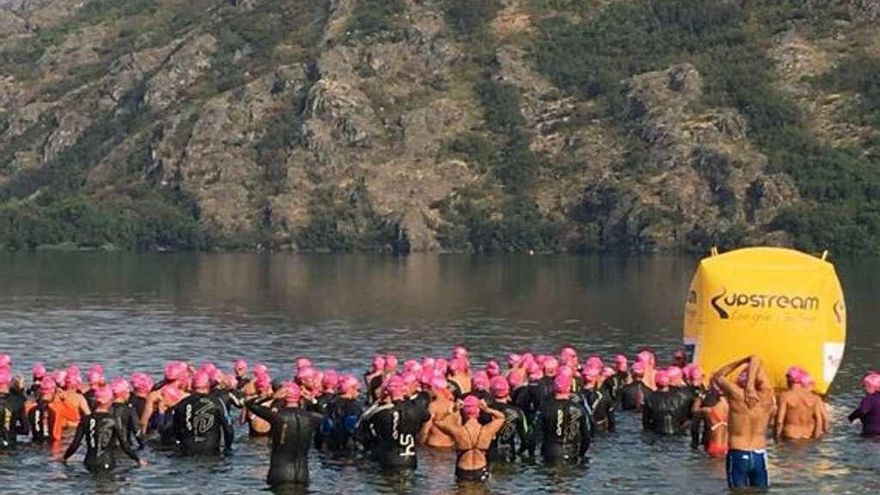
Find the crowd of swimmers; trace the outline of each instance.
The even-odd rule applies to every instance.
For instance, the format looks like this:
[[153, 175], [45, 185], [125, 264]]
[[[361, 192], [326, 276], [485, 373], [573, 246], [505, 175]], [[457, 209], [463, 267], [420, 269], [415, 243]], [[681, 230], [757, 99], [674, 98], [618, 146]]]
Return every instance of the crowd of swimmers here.
[[[393, 355], [376, 356], [363, 377], [317, 369], [308, 358], [297, 359], [291, 381], [273, 380], [266, 365], [235, 360], [229, 373], [208, 362], [198, 367], [179, 361], [167, 363], [160, 382], [143, 373], [108, 380], [101, 365], [91, 366], [84, 375], [76, 365], [51, 373], [41, 364], [33, 364], [30, 380], [14, 375], [10, 356], [0, 354], [0, 449], [12, 449], [25, 434], [32, 442], [60, 445], [65, 430], [75, 428], [73, 439], [62, 455], [65, 462], [85, 444], [85, 467], [95, 473], [113, 471], [118, 453], [144, 465], [137, 453], [147, 440], [189, 456], [217, 456], [232, 448], [236, 424], [247, 425], [250, 436], [271, 436], [271, 457], [267, 483], [272, 486], [308, 484], [308, 454], [313, 447], [343, 455], [369, 455], [386, 473], [416, 470], [418, 454], [423, 447], [456, 451], [455, 477], [461, 482], [482, 482], [489, 478], [491, 464], [540, 459], [545, 463], [582, 463], [594, 436], [615, 432], [615, 414], [630, 411], [641, 414], [644, 429], [658, 435], [690, 435], [693, 448], [703, 448], [709, 456], [726, 458], [729, 487], [768, 487], [766, 448], [768, 430], [778, 439], [818, 439], [829, 431], [828, 405], [813, 390], [813, 379], [803, 370], [794, 366], [787, 373], [788, 389], [777, 396], [758, 357], [750, 356], [729, 364], [708, 377], [679, 350], [670, 365], [660, 368], [652, 351], [642, 350], [633, 361], [619, 354], [607, 365], [599, 355], [580, 360], [574, 348], [564, 347], [557, 355], [509, 354], [504, 367], [494, 359], [477, 369], [465, 348], [457, 346], [449, 357], [400, 361]], [[880, 436], [880, 374], [871, 371], [861, 382], [867, 395], [848, 419], [862, 421], [864, 436]]]

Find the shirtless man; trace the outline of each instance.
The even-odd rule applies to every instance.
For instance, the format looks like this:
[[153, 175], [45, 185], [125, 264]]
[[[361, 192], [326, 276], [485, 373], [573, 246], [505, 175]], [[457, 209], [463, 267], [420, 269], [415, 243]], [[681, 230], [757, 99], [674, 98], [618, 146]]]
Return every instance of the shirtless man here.
[[776, 417], [775, 434], [775, 439], [791, 440], [820, 438], [825, 431], [823, 410], [824, 406], [821, 399], [802, 385], [808, 373], [797, 367], [791, 367], [786, 375], [789, 390], [780, 393], [778, 400], [778, 409]]
[[452, 394], [447, 387], [447, 381], [442, 378], [436, 377], [431, 382], [431, 394], [432, 398], [428, 407], [428, 411], [430, 419], [423, 424], [420, 433], [420, 439], [421, 443], [429, 447], [443, 449], [452, 449], [455, 445], [453, 438], [438, 428], [438, 422], [445, 418], [454, 405]]
[[[460, 416], [453, 410], [442, 420], [437, 423], [437, 427], [453, 439], [457, 453], [457, 458], [455, 474], [458, 481], [479, 482], [485, 481], [489, 479], [488, 461], [488, 450], [495, 436], [504, 425], [505, 418], [504, 414], [494, 409], [487, 407], [486, 403], [473, 395], [468, 395], [462, 403]], [[492, 418], [487, 424], [483, 425], [479, 422], [479, 417], [482, 412]]]
[[[729, 435], [728, 444], [729, 450], [726, 461], [728, 484], [730, 488], [750, 487], [757, 488], [767, 488], [769, 484], [766, 449], [767, 440], [766, 435], [769, 422], [774, 406], [774, 397], [772, 385], [766, 375], [761, 359], [754, 355], [730, 363], [716, 372], [712, 381], [722, 392], [729, 405]], [[730, 373], [746, 364], [749, 366], [739, 375], [737, 383], [732, 383], [726, 378]]]

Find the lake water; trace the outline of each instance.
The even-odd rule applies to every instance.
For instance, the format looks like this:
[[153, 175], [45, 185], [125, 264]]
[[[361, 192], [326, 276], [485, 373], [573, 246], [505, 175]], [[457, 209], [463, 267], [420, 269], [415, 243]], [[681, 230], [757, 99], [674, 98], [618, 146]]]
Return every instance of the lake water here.
[[[229, 368], [231, 358], [243, 357], [268, 364], [276, 378], [290, 376], [295, 356], [309, 356], [320, 366], [361, 373], [375, 352], [393, 352], [402, 357], [448, 354], [453, 345], [466, 344], [477, 363], [523, 349], [555, 353], [563, 344], [573, 344], [581, 354], [633, 352], [648, 344], [664, 359], [680, 344], [684, 297], [697, 260], [685, 257], [655, 257], [630, 259], [552, 256], [514, 257], [414, 256], [400, 259], [375, 256], [317, 256], [230, 254], [137, 255], [93, 253], [8, 253], [0, 255], [0, 351], [12, 354], [17, 370], [28, 371], [32, 361], [44, 361], [51, 368], [75, 362], [84, 368], [99, 361], [110, 375], [149, 370], [156, 376], [168, 359], [212, 360]], [[617, 433], [596, 438], [588, 466], [557, 470], [529, 464], [498, 471], [485, 487], [458, 487], [453, 479], [453, 454], [421, 451], [419, 469], [412, 480], [383, 478], [368, 461], [340, 461], [312, 454], [312, 493], [629, 493], [726, 493], [723, 463], [690, 450], [685, 437], [655, 441], [641, 434], [638, 417], [622, 413]], [[880, 260], [841, 261], [837, 267], [846, 292], [850, 326], [846, 354], [831, 396], [834, 425], [831, 435], [821, 442], [770, 447], [773, 493], [880, 493], [880, 442], [859, 439], [857, 427], [844, 420], [861, 396], [857, 380], [866, 369], [880, 367], [880, 346], [874, 316], [880, 309]], [[122, 469], [113, 478], [97, 480], [86, 474], [77, 457], [66, 467], [58, 461], [59, 454], [28, 445], [0, 457], [0, 480], [7, 493], [237, 494], [263, 492], [269, 451], [263, 441], [250, 440], [242, 429], [233, 456], [210, 462], [177, 459], [146, 449], [149, 467]]]

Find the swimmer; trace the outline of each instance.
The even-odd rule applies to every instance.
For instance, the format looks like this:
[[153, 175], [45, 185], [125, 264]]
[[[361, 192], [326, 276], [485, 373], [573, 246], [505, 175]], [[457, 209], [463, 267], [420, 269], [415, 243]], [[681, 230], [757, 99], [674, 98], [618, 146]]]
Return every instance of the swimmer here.
[[233, 362], [233, 371], [236, 382], [236, 390], [240, 392], [253, 380], [248, 374], [248, 362], [240, 357]]
[[[728, 426], [729, 406], [727, 401], [721, 394], [720, 390], [714, 387], [709, 392], [696, 398], [692, 407], [692, 415], [696, 418], [700, 418], [705, 425], [702, 432], [692, 429], [692, 447], [696, 449], [701, 443], [710, 457], [724, 458], [728, 451]], [[701, 432], [704, 440], [701, 442], [699, 436]]]
[[595, 369], [585, 369], [583, 375], [584, 386], [580, 393], [583, 399], [583, 403], [591, 417], [592, 431], [602, 431], [613, 432], [615, 428], [614, 403], [607, 390], [604, 386], [600, 384], [601, 376], [600, 372]]
[[46, 442], [55, 443], [60, 442], [63, 428], [57, 401], [55, 401], [56, 389], [54, 380], [47, 376], [41, 380], [39, 393], [36, 399], [26, 405], [26, 413], [33, 443], [41, 443]]
[[654, 390], [656, 389], [655, 379], [654, 376], [656, 372], [656, 359], [653, 353], [648, 350], [643, 350], [637, 354], [636, 362], [642, 364], [643, 368], [643, 382], [649, 389]]
[[679, 349], [674, 352], [673, 357], [673, 361], [672, 365], [679, 368], [684, 368], [688, 365], [686, 353], [684, 349]]
[[483, 371], [478, 371], [473, 373], [472, 382], [472, 390], [469, 394], [475, 396], [480, 400], [487, 401], [492, 399], [492, 395], [490, 391], [490, 380], [488, 374]]
[[655, 381], [657, 389], [645, 398], [642, 414], [644, 430], [660, 435], [676, 435], [684, 432], [687, 420], [690, 413], [690, 403], [687, 397], [679, 391], [670, 388], [670, 377], [666, 369], [655, 372]]
[[445, 449], [452, 449], [454, 446], [454, 440], [448, 435], [437, 427], [437, 421], [445, 416], [454, 404], [454, 398], [448, 388], [448, 382], [442, 378], [436, 377], [431, 382], [431, 390], [432, 398], [426, 411], [428, 419], [423, 424], [419, 434], [419, 439], [422, 444], [432, 448]]
[[491, 380], [490, 389], [493, 399], [489, 404], [490, 408], [501, 412], [504, 416], [504, 424], [496, 435], [489, 448], [488, 456], [491, 462], [513, 462], [519, 454], [528, 453], [530, 457], [534, 457], [534, 450], [532, 434], [526, 417], [523, 411], [511, 402], [510, 387], [509, 381], [502, 376], [496, 376]]
[[109, 387], [113, 395], [113, 402], [110, 409], [110, 414], [116, 419], [120, 426], [121, 438], [121, 443], [124, 443], [126, 447], [130, 447], [135, 440], [138, 444], [140, 450], [145, 446], [139, 433], [138, 418], [137, 414], [133, 406], [129, 402], [131, 389], [129, 383], [123, 379], [116, 379]]
[[371, 453], [385, 472], [394, 472], [402, 470], [411, 470], [417, 468], [417, 442], [420, 431], [430, 418], [426, 412], [405, 399], [405, 387], [400, 377], [392, 377], [386, 385], [382, 399], [384, 403], [362, 419], [366, 430], [372, 438], [370, 442]]
[[591, 439], [587, 415], [583, 408], [570, 399], [571, 378], [560, 374], [554, 381], [553, 395], [545, 400], [535, 419], [537, 432], [541, 435], [542, 440], [541, 451], [545, 463], [578, 463], [582, 460], [589, 448]]
[[326, 439], [325, 443], [328, 449], [334, 452], [355, 452], [357, 448], [356, 436], [358, 422], [363, 413], [363, 409], [359, 403], [359, 381], [353, 376], [343, 376], [339, 383], [338, 394], [328, 406], [327, 413], [322, 426], [322, 433]]
[[210, 379], [204, 372], [197, 372], [192, 378], [192, 394], [175, 405], [171, 410], [173, 429], [176, 439], [180, 445], [181, 453], [188, 456], [197, 455], [217, 455], [221, 447], [221, 435], [226, 452], [231, 449], [234, 437], [233, 427], [222, 403], [210, 396]]
[[460, 399], [471, 392], [472, 388], [472, 378], [470, 374], [467, 361], [463, 358], [454, 358], [449, 363], [448, 377], [451, 392], [456, 399]]
[[148, 397], [154, 386], [153, 381], [147, 374], [135, 372], [131, 376], [131, 383], [133, 390], [129, 401], [135, 411], [138, 422], [139, 430], [140, 428], [140, 419], [145, 408]]
[[82, 417], [90, 414], [91, 410], [86, 399], [80, 389], [82, 382], [78, 368], [75, 366], [69, 366], [64, 377], [64, 389], [58, 392], [57, 396], [61, 402], [63, 412], [62, 416], [65, 428], [77, 427]]
[[797, 367], [790, 367], [786, 374], [788, 389], [779, 394], [777, 401], [777, 410], [774, 433], [774, 437], [778, 440], [791, 440], [820, 438], [825, 431], [823, 409], [824, 405], [821, 399], [803, 386], [803, 384], [807, 377], [807, 371]]
[[371, 369], [364, 374], [364, 381], [367, 388], [367, 398], [368, 404], [373, 402], [377, 399], [379, 394], [378, 392], [385, 378], [385, 357], [378, 355], [373, 358]]
[[163, 380], [154, 385], [153, 389], [145, 400], [145, 404], [140, 417], [140, 422], [141, 436], [144, 437], [151, 429], [151, 421], [156, 410], [156, 405], [162, 401], [162, 397], [161, 390], [170, 384], [177, 391], [183, 392], [187, 389], [188, 369], [187, 364], [179, 361], [171, 361], [165, 365]]
[[858, 419], [862, 422], [862, 436], [869, 437], [873, 437], [880, 436], [880, 373], [872, 372], [863, 378], [862, 383], [866, 395], [862, 400], [858, 408], [847, 417], [850, 422], [854, 421]]
[[[251, 413], [249, 408], [242, 409], [243, 423], [248, 425], [249, 436], [253, 438], [268, 436], [270, 433], [271, 425], [268, 421], [257, 415]], [[252, 402], [256, 399], [258, 405], [269, 408], [271, 408], [274, 400], [272, 396], [273, 390], [271, 380], [267, 375], [260, 375], [254, 382], [257, 398], [248, 398], [248, 402]]]
[[45, 378], [47, 374], [47, 370], [43, 364], [38, 362], [33, 364], [32, 369], [32, 380], [31, 385], [28, 390], [30, 394], [33, 398], [37, 398], [40, 393], [40, 387], [41, 381]]
[[[729, 435], [727, 461], [727, 470], [728, 486], [732, 488], [749, 487], [766, 489], [769, 485], [769, 478], [767, 469], [766, 434], [774, 405], [774, 395], [772, 385], [766, 375], [761, 359], [757, 356], [752, 356], [729, 363], [716, 372], [712, 381], [722, 392], [729, 405]], [[731, 383], [725, 376], [745, 365], [749, 365], [739, 376], [736, 383]]]
[[77, 452], [84, 439], [86, 444], [87, 450], [84, 461], [86, 468], [93, 473], [111, 471], [115, 466], [114, 450], [118, 447], [130, 458], [140, 465], [147, 465], [129, 447], [123, 439], [123, 433], [119, 424], [110, 411], [113, 395], [110, 389], [105, 387], [96, 391], [95, 396], [95, 411], [82, 418], [72, 442], [62, 457], [64, 463]]
[[[272, 439], [270, 465], [266, 481], [270, 487], [275, 488], [290, 484], [304, 486], [309, 484], [308, 455], [313, 438], [319, 427], [321, 420], [321, 415], [300, 408], [301, 390], [295, 383], [286, 383], [274, 396], [268, 392], [246, 402], [247, 409], [271, 425]], [[260, 404], [270, 402], [272, 399], [283, 400], [283, 406], [276, 410]]]
[[643, 381], [644, 371], [644, 366], [641, 362], [637, 362], [632, 367], [630, 371], [632, 381], [621, 389], [620, 398], [622, 410], [636, 411], [641, 412], [644, 404], [645, 398], [651, 393], [651, 389], [646, 386]]
[[[462, 403], [460, 410], [461, 414], [456, 414], [456, 409], [451, 409], [447, 415], [436, 424], [445, 433], [454, 439], [456, 451], [456, 459], [455, 476], [458, 481], [471, 482], [480, 482], [487, 481], [489, 477], [488, 460], [487, 453], [492, 442], [499, 430], [504, 426], [505, 418], [504, 414], [489, 407], [474, 395], [468, 395]], [[491, 419], [484, 425], [480, 423], [479, 418], [481, 413], [488, 415]]]
[[18, 442], [18, 435], [27, 435], [29, 431], [29, 427], [25, 410], [25, 397], [19, 394], [10, 393], [10, 385], [12, 381], [9, 371], [0, 368], [0, 418], [4, 418], [0, 424], [0, 450], [14, 448]]

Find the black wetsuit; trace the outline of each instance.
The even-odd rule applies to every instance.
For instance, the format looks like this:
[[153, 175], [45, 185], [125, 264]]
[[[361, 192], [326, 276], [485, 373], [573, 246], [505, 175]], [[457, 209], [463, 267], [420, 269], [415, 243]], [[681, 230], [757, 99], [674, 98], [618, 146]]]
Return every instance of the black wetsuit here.
[[[691, 446], [697, 449], [700, 445], [707, 447], [711, 439], [711, 425], [701, 413], [695, 416], [692, 413], [691, 426]], [[718, 404], [721, 398], [720, 394], [714, 390], [706, 390], [701, 387], [702, 393], [696, 392], [700, 395], [696, 397], [701, 399], [701, 406], [711, 408]]]
[[29, 430], [27, 419], [24, 408], [26, 399], [23, 395], [12, 393], [4, 393], [0, 395], [0, 450], [10, 448], [14, 448], [18, 442], [17, 435], [27, 435]]
[[326, 414], [323, 420], [321, 431], [325, 446], [330, 450], [335, 452], [354, 451], [357, 447], [356, 437], [358, 422], [363, 413], [363, 409], [356, 399], [336, 397], [334, 401], [328, 405]]
[[550, 393], [541, 380], [532, 380], [525, 385], [515, 390], [512, 397], [516, 406], [521, 408], [531, 424], [533, 422], [536, 415], [539, 410], [544, 399]]
[[625, 386], [628, 375], [626, 372], [618, 372], [606, 379], [603, 385], [603, 389], [610, 399], [615, 410], [620, 409], [622, 391]]
[[90, 388], [90, 389], [86, 391], [83, 395], [88, 405], [90, 411], [95, 410], [95, 390]]
[[171, 408], [172, 426], [175, 438], [179, 442], [183, 455], [215, 455], [220, 452], [222, 435], [226, 450], [231, 448], [234, 435], [233, 427], [229, 420], [225, 407], [221, 401], [209, 395], [198, 393], [194, 393]]
[[370, 437], [369, 443], [373, 455], [384, 470], [389, 471], [404, 469], [415, 469], [417, 465], [416, 447], [421, 427], [430, 417], [427, 411], [406, 400], [402, 400], [387, 404], [382, 404], [369, 413], [369, 417], [365, 417], [365, 425]]
[[270, 466], [266, 482], [273, 487], [288, 484], [306, 485], [309, 483], [308, 454], [312, 443], [321, 421], [320, 415], [300, 408], [283, 407], [277, 410], [273, 410], [260, 404], [255, 400], [246, 401], [246, 406], [250, 412], [271, 424], [271, 432], [272, 440]]
[[586, 410], [581, 406], [569, 399], [560, 399], [552, 397], [546, 400], [536, 417], [536, 432], [541, 434], [542, 440], [541, 452], [545, 462], [552, 463], [565, 462], [578, 463], [590, 447], [591, 437]]
[[136, 462], [139, 462], [139, 458], [123, 440], [123, 433], [115, 417], [107, 412], [96, 412], [81, 419], [73, 440], [63, 457], [65, 461], [72, 456], [79, 448], [83, 440], [85, 440], [87, 449], [84, 464], [90, 472], [98, 472], [112, 470], [115, 466], [114, 450], [118, 447], [129, 457]]
[[410, 401], [415, 405], [424, 411], [428, 411], [428, 408], [431, 401], [431, 397], [429, 392], [425, 391], [420, 391], [410, 397]]
[[129, 403], [113, 403], [110, 410], [111, 415], [115, 417], [119, 423], [122, 434], [122, 443], [129, 447], [133, 446], [133, 441], [138, 443], [139, 448], [143, 448], [144, 444], [139, 434], [139, 418], [133, 406]]
[[58, 420], [54, 411], [49, 405], [50, 404], [39, 398], [34, 405], [27, 413], [27, 419], [33, 443], [39, 443], [50, 441], [55, 421]]
[[622, 410], [633, 411], [641, 411], [646, 397], [653, 391], [640, 381], [635, 381], [626, 385], [620, 390], [620, 405]]
[[654, 391], [646, 397], [643, 409], [643, 426], [646, 431], [650, 431], [660, 435], [676, 435], [684, 432], [690, 411], [689, 406], [689, 396], [681, 391], [671, 389], [667, 391]]
[[489, 407], [504, 414], [504, 425], [495, 436], [488, 451], [488, 462], [514, 462], [517, 455], [526, 452], [533, 456], [534, 450], [531, 433], [525, 413], [514, 404], [495, 401], [490, 403]]
[[591, 415], [591, 423], [593, 431], [604, 431], [613, 432], [615, 428], [614, 402], [610, 395], [610, 391], [604, 387], [598, 390], [594, 389], [583, 389], [581, 393], [585, 406]]
[[146, 398], [133, 394], [129, 398], [129, 404], [133, 407], [136, 417], [140, 418], [146, 406]]

